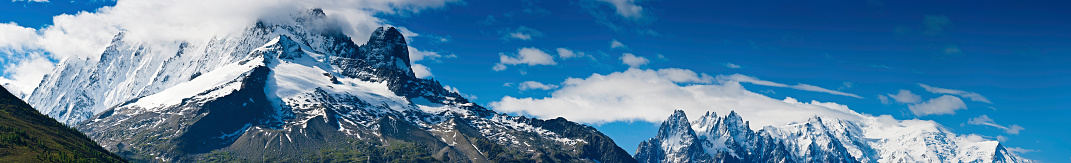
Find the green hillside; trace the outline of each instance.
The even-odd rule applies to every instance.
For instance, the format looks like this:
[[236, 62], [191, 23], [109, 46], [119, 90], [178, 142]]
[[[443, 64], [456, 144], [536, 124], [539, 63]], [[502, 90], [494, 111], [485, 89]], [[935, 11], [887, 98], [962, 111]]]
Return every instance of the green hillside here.
[[0, 86], [0, 162], [126, 162], [121, 158], [107, 151], [82, 133], [40, 113], [4, 88]]

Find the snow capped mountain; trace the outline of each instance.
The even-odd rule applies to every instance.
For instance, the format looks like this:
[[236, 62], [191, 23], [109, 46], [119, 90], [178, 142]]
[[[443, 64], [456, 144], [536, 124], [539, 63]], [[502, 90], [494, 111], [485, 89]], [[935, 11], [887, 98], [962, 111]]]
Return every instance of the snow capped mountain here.
[[224, 154], [248, 161], [259, 161], [284, 158], [323, 158], [316, 154], [335, 146], [356, 142], [374, 142], [387, 145], [413, 143], [422, 151], [443, 162], [492, 162], [515, 161], [576, 162], [633, 162], [627, 153], [593, 128], [562, 119], [543, 120], [499, 114], [468, 101], [456, 92], [451, 92], [434, 80], [416, 78], [412, 70], [404, 36], [394, 27], [376, 29], [365, 45], [358, 45], [332, 25], [323, 12], [317, 9], [279, 20], [260, 20], [243, 32], [200, 42], [179, 42], [171, 44], [150, 44], [126, 41], [122, 34], [118, 34], [99, 59], [65, 59], [28, 99], [43, 113], [76, 127], [108, 149], [130, 159], [145, 161], [185, 162], [211, 158]]
[[932, 121], [906, 120], [897, 124], [881, 123], [877, 117], [872, 117], [859, 121], [851, 121], [832, 118], [815, 117], [803, 122], [793, 123], [781, 126], [767, 126], [757, 131], [751, 130], [748, 123], [733, 111], [722, 117], [709, 112], [694, 121], [688, 121], [683, 111], [677, 111], [664, 122], [656, 137], [641, 143], [634, 158], [641, 162], [1033, 162], [1007, 151], [999, 142], [985, 140], [978, 137], [958, 136]]

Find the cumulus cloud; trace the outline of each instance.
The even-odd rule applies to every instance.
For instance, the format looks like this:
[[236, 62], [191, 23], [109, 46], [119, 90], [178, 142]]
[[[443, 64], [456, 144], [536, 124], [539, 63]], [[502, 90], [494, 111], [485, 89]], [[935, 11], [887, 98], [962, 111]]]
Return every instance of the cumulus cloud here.
[[908, 90], [904, 90], [902, 89], [896, 94], [888, 94], [888, 98], [889, 97], [893, 98], [896, 102], [901, 103], [912, 104], [916, 103], [921, 102], [921, 97], [918, 95], [914, 94]]
[[878, 98], [882, 104], [890, 104], [889, 97], [888, 97], [884, 95], [878, 95]]
[[782, 125], [791, 122], [802, 121], [814, 116], [833, 117], [849, 120], [856, 120], [863, 117], [843, 105], [816, 101], [800, 102], [792, 98], [779, 100], [746, 90], [736, 81], [718, 82], [715, 77], [694, 72], [690, 70], [669, 68], [656, 70], [648, 69], [629, 69], [625, 71], [606, 74], [594, 74], [586, 78], [570, 78], [565, 80], [557, 91], [552, 92], [550, 97], [536, 98], [519, 98], [507, 96], [496, 102], [492, 102], [490, 106], [498, 111], [531, 115], [542, 118], [566, 117], [571, 120], [586, 123], [602, 123], [606, 122], [639, 120], [651, 122], [660, 122], [675, 110], [683, 110], [694, 117], [709, 111], [724, 113], [734, 110], [751, 121], [752, 127], [756, 129], [769, 125]]
[[621, 42], [619, 42], [619, 41], [615, 39], [611, 41], [611, 49], [617, 49], [619, 48], [624, 49], [628, 49], [628, 47]]
[[28, 55], [24, 55], [22, 59], [13, 59], [18, 61], [5, 65], [4, 66], [4, 74], [8, 74], [11, 78], [4, 77], [0, 77], [0, 84], [6, 88], [12, 93], [22, 98], [30, 94], [37, 86], [46, 74], [50, 72], [54, 67], [54, 63], [47, 58], [42, 54], [34, 52]]
[[412, 47], [408, 47], [408, 50], [411, 64], [412, 63], [414, 63], [418, 61], [429, 60], [438, 62], [440, 58], [456, 58], [457, 56], [452, 54], [450, 55], [442, 55], [437, 52], [431, 51], [423, 51]]
[[421, 64], [411, 64], [412, 70], [416, 78], [424, 78], [431, 77], [434, 75], [430, 72], [430, 68], [427, 67]]
[[997, 124], [994, 120], [990, 118], [986, 115], [981, 115], [981, 116], [974, 118], [969, 119], [968, 124], [990, 126], [1005, 130], [1005, 132], [1009, 134], [1016, 135], [1020, 133], [1020, 131], [1025, 130], [1024, 128], [1018, 125], [1005, 126]]
[[728, 68], [737, 69], [742, 68], [742, 67], [736, 64], [730, 63], [731, 62], [727, 62], [723, 65]]
[[518, 50], [517, 56], [509, 56], [500, 52], [500, 62], [496, 64], [492, 69], [496, 71], [501, 71], [507, 69], [506, 65], [520, 65], [522, 64], [531, 66], [540, 65], [554, 65], [558, 64], [554, 61], [554, 57], [547, 53], [537, 48], [531, 47], [525, 47]]
[[37, 50], [39, 46], [37, 43], [40, 37], [36, 29], [19, 26], [15, 23], [0, 23], [0, 54], [0, 58], [4, 58], [0, 62], [0, 66], [3, 66], [3, 71], [0, 75], [0, 86], [4, 86], [12, 93], [20, 97], [25, 96], [33, 91], [46, 73], [50, 72], [54, 65], [48, 56]]
[[934, 115], [954, 114], [956, 110], [967, 109], [966, 105], [960, 98], [953, 96], [949, 95], [945, 95], [940, 97], [931, 99], [927, 101], [921, 103], [913, 104], [908, 106], [909, 110], [916, 116]]
[[523, 26], [520, 26], [515, 29], [505, 31], [504, 34], [503, 39], [506, 40], [514, 39], [519, 40], [530, 40], [534, 38], [535, 37], [539, 37], [543, 36], [542, 32], [539, 31], [534, 29]]
[[763, 80], [753, 77], [745, 75], [739, 74], [734, 74], [726, 76], [719, 75], [718, 78], [719, 80], [726, 81], [731, 81], [749, 83], [758, 85], [789, 88], [800, 90], [818, 92], [827, 93], [837, 95], [853, 97], [858, 98], [862, 98], [862, 97], [851, 93], [847, 93], [828, 89], [812, 85], [806, 84], [789, 85], [770, 81]]
[[632, 19], [637, 19], [643, 17], [643, 7], [636, 4], [636, 0], [599, 0], [597, 1], [608, 3], [615, 9], [617, 14], [625, 18]]
[[968, 91], [950, 89], [934, 87], [924, 84], [920, 83], [916, 83], [921, 87], [923, 87], [926, 91], [937, 94], [950, 94], [955, 95], [972, 100], [973, 101], [988, 103], [992, 102], [985, 97], [977, 93], [973, 92], [966, 92]]
[[649, 60], [643, 57], [632, 55], [634, 54], [628, 53], [623, 53], [620, 59], [622, 63], [630, 66], [630, 68], [637, 68], [646, 64], [649, 63]]
[[426, 51], [422, 51], [410, 46], [408, 49], [410, 59], [410, 63], [416, 77], [421, 78], [431, 77], [434, 76], [431, 72], [429, 68], [421, 64], [415, 62], [425, 60], [439, 61], [438, 58], [453, 58], [457, 56], [453, 55], [449, 55], [445, 56], [438, 54], [438, 52]]
[[539, 82], [533, 81], [526, 81], [519, 84], [519, 89], [523, 91], [526, 90], [537, 90], [535, 89], [544, 90], [549, 90], [554, 89], [559, 87], [558, 85], [550, 84], [544, 84]]
[[12, 22], [10, 23], [0, 23], [0, 48], [15, 52], [15, 51], [20, 52], [27, 48], [34, 46], [34, 44], [39, 37], [36, 29], [19, 26], [17, 23]]
[[565, 48], [558, 48], [556, 49], [560, 58], [565, 59], [573, 58], [582, 57], [586, 56], [586, 54], [582, 52], [575, 52], [572, 50]]

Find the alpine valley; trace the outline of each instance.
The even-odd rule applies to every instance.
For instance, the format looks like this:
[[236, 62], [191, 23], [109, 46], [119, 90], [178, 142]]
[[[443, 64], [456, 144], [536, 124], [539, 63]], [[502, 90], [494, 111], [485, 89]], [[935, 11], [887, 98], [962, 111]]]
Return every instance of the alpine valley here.
[[830, 117], [816, 117], [806, 121], [754, 130], [735, 112], [724, 116], [708, 113], [691, 122], [682, 111], [677, 111], [664, 122], [656, 137], [641, 143], [633, 157], [596, 128], [559, 118], [546, 120], [502, 114], [478, 105], [431, 79], [418, 78], [413, 72], [406, 37], [395, 27], [381, 27], [363, 44], [356, 43], [320, 9], [315, 9], [279, 18], [263, 19], [247, 26], [242, 32], [206, 40], [162, 44], [138, 42], [118, 33], [99, 57], [65, 59], [24, 99], [41, 113], [78, 129], [105, 149], [134, 162], [507, 162], [917, 162], [1032, 162], [1010, 152], [996, 141], [977, 140], [957, 135], [931, 121], [905, 120], [890, 126], [873, 116], [858, 120], [842, 120]]

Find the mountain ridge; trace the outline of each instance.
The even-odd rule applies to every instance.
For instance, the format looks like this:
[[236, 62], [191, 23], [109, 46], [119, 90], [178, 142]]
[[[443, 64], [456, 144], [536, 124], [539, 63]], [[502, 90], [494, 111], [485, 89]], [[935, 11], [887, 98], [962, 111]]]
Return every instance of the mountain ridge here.
[[[678, 110], [665, 121], [659, 131], [659, 135], [641, 143], [635, 156], [639, 162], [843, 162], [847, 163], [856, 162], [1033, 162], [1010, 152], [997, 141], [976, 141], [961, 137], [942, 129], [935, 123], [930, 121], [906, 120], [901, 122], [901, 126], [881, 126], [872, 120], [857, 122], [817, 116], [804, 122], [798, 122], [780, 126], [767, 126], [757, 131], [749, 128], [748, 122], [733, 111], [725, 116], [721, 116], [708, 112], [695, 121], [689, 121], [683, 111]], [[934, 130], [921, 130], [910, 127], [935, 126]], [[662, 133], [679, 133], [683, 138], [670, 137]]]

